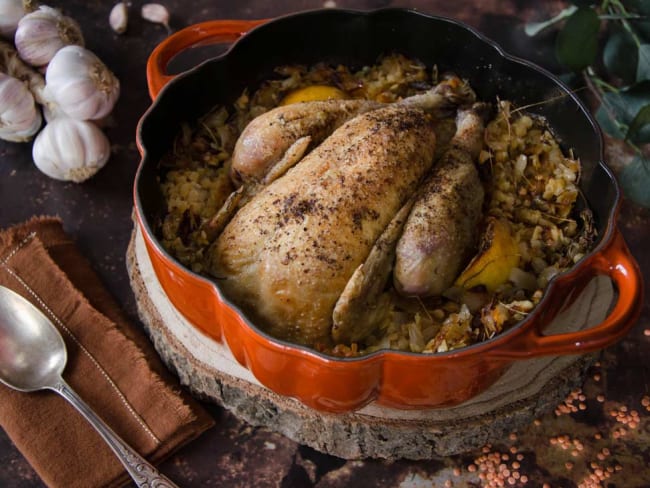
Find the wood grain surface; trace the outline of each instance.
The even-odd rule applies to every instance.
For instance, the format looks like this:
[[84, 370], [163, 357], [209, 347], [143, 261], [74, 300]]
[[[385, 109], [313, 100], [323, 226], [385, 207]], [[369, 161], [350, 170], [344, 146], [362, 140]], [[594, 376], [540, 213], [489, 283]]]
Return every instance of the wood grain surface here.
[[[380, 458], [392, 460], [407, 459], [429, 459], [465, 453], [481, 448], [485, 443], [503, 440], [513, 431], [531, 424], [537, 418], [553, 410], [570, 392], [583, 384], [588, 369], [595, 361], [597, 354], [577, 356], [544, 357], [515, 362], [500, 379], [484, 392], [455, 407], [434, 409], [406, 410], [387, 408], [373, 402], [354, 412], [343, 414], [329, 414], [308, 408], [295, 399], [276, 394], [260, 383], [248, 370], [237, 362], [226, 345], [213, 340], [193, 327], [171, 303], [157, 279], [140, 231], [136, 226], [127, 253], [127, 267], [138, 306], [139, 315], [158, 352], [168, 366], [195, 395], [223, 406], [241, 419], [254, 426], [264, 427], [325, 453], [348, 459]], [[608, 278], [600, 277], [593, 280], [558, 316], [545, 330], [549, 333], [574, 332], [600, 323], [605, 318], [615, 293]]]

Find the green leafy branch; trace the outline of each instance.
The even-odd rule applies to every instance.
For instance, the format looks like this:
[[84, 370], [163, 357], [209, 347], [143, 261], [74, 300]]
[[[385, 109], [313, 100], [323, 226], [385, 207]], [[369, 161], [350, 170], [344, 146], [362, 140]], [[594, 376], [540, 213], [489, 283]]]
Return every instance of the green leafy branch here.
[[600, 104], [595, 115], [602, 129], [611, 137], [623, 140], [634, 153], [634, 157], [619, 175], [625, 196], [646, 207], [650, 207], [650, 160], [642, 148], [650, 142], [650, 0], [603, 0], [599, 2], [584, 0], [572, 0], [572, 4], [554, 17], [544, 22], [530, 23], [525, 26], [525, 32], [532, 37], [555, 25], [562, 25], [557, 33], [555, 49], [557, 59], [566, 69], [575, 74], [579, 74]]

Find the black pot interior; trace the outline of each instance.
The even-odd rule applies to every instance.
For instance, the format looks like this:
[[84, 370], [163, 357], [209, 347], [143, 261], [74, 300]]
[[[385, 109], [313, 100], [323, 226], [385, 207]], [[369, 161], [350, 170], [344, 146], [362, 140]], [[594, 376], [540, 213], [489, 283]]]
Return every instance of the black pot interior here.
[[155, 103], [142, 120], [138, 136], [145, 153], [136, 181], [136, 201], [150, 231], [164, 209], [158, 185], [157, 164], [163, 154], [168, 151], [182, 123], [194, 121], [216, 105], [230, 105], [247, 87], [253, 91], [262, 80], [272, 77], [275, 66], [294, 63], [311, 64], [324, 60], [358, 67], [375, 62], [380, 55], [391, 52], [399, 52], [418, 59], [429, 66], [437, 65], [440, 72], [452, 71], [469, 80], [481, 100], [495, 101], [497, 97], [511, 101], [517, 106], [531, 106], [528, 111], [546, 117], [566, 148], [572, 148], [583, 164], [581, 188], [594, 214], [596, 227], [602, 237], [615, 210], [619, 196], [617, 185], [610, 172], [602, 162], [602, 141], [600, 133], [585, 107], [560, 83], [542, 70], [526, 62], [504, 55], [496, 45], [457, 22], [400, 9], [390, 9], [371, 12], [358, 12], [327, 9], [284, 17], [259, 27], [236, 43], [228, 53], [205, 63], [172, 81], [161, 93]]

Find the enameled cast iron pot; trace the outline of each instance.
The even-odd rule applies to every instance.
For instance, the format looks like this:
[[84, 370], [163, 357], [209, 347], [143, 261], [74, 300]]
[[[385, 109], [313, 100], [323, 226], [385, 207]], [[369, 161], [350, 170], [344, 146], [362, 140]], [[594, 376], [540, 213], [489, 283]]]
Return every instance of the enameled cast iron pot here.
[[[581, 354], [602, 348], [620, 339], [634, 323], [641, 309], [642, 282], [639, 270], [615, 224], [620, 200], [618, 185], [603, 160], [602, 135], [584, 105], [563, 85], [545, 70], [505, 54], [497, 45], [462, 23], [409, 10], [393, 9], [363, 12], [328, 9], [301, 13], [267, 21], [211, 21], [188, 27], [169, 37], [152, 52], [147, 68], [149, 88], [154, 102], [140, 122], [136, 139], [143, 157], [136, 178], [134, 192], [137, 221], [158, 278], [170, 301], [193, 325], [212, 338], [227, 343], [235, 358], [272, 391], [296, 398], [311, 408], [334, 412], [355, 410], [373, 400], [384, 406], [399, 408], [430, 408], [459, 404], [486, 389], [516, 360], [545, 355]], [[221, 295], [218, 283], [189, 271], [164, 250], [154, 232], [154, 224], [164, 210], [157, 175], [157, 164], [178, 133], [182, 122], [194, 121], [217, 104], [230, 105], [246, 87], [253, 90], [281, 64], [331, 61], [357, 67], [374, 63], [380, 54], [396, 51], [467, 78], [482, 100], [508, 99], [521, 106], [551, 99], [528, 110], [545, 116], [568, 147], [573, 148], [583, 164], [581, 189], [594, 214], [599, 237], [595, 249], [568, 272], [551, 282], [539, 307], [517, 326], [490, 340], [460, 350], [434, 355], [381, 351], [360, 358], [337, 359], [270, 337], [252, 324], [240, 310]], [[618, 298], [602, 323], [583, 331], [544, 336], [543, 330], [595, 275], [607, 275], [614, 283]], [[174, 78], [166, 74], [167, 63], [177, 54], [194, 46], [212, 42], [234, 42], [228, 52]]]

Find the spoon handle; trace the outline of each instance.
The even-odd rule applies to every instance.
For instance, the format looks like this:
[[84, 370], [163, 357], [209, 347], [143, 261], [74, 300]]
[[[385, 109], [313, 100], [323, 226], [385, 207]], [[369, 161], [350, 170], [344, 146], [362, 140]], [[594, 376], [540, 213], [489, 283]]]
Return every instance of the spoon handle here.
[[117, 435], [79, 396], [61, 377], [58, 382], [50, 389], [58, 393], [77, 409], [96, 430], [112, 449], [138, 487], [147, 488], [178, 488], [178, 486], [163, 475], [152, 465], [136, 452]]

